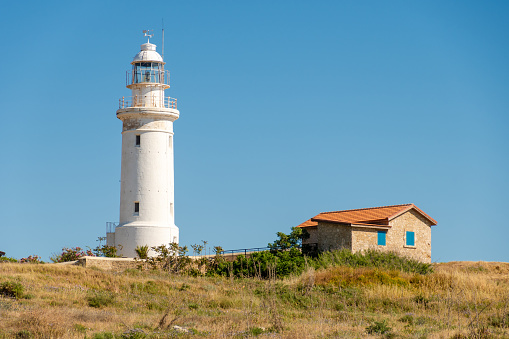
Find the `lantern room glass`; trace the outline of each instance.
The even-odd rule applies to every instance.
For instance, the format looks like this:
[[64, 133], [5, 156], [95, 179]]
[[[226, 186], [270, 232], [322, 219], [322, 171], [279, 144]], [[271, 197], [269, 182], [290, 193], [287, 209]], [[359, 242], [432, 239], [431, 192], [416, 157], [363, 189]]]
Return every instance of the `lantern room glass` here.
[[133, 65], [133, 79], [132, 83], [164, 83], [163, 75], [163, 71], [162, 64], [154, 62], [140, 62]]

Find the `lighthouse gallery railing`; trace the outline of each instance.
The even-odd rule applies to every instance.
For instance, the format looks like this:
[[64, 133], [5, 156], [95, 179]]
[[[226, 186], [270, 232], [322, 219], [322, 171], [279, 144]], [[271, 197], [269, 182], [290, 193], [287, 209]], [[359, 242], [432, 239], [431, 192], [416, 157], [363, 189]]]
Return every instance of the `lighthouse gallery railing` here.
[[123, 97], [119, 99], [119, 109], [134, 107], [157, 107], [177, 109], [177, 98], [166, 97], [144, 96], [129, 96], [127, 97]]

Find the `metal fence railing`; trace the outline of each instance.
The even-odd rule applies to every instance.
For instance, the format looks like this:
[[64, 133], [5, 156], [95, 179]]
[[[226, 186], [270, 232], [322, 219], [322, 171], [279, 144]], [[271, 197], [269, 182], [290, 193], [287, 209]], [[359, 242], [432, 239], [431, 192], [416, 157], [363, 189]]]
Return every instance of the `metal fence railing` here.
[[134, 107], [156, 107], [177, 109], [177, 98], [166, 97], [144, 96], [129, 96], [127, 97], [123, 97], [119, 99], [119, 109]]
[[115, 228], [119, 225], [119, 222], [106, 222], [106, 233], [113, 233], [115, 232]]

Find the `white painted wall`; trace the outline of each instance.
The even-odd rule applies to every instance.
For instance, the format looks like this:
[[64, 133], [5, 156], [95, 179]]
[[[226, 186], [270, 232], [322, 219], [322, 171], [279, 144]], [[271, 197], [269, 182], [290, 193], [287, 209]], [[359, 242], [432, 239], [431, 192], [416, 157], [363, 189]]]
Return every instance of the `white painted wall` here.
[[[174, 180], [173, 145], [173, 121], [179, 117], [179, 110], [163, 108], [151, 108], [137, 107], [117, 110], [117, 117], [123, 121], [122, 144], [120, 220], [119, 226], [115, 231], [115, 244], [119, 249], [119, 254], [129, 257], [135, 257], [134, 249], [139, 245], [157, 246], [179, 241], [179, 233], [174, 221]], [[139, 212], [135, 214], [135, 202], [139, 202]], [[140, 145], [136, 146], [136, 135], [140, 135]]]

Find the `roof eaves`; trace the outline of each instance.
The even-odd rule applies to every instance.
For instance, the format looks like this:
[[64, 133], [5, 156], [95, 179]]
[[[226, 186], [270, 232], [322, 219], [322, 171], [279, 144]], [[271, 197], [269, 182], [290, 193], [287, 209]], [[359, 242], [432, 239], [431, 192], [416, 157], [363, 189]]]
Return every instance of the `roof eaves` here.
[[315, 218], [311, 218], [311, 221], [319, 222], [319, 221], [332, 223], [348, 225], [352, 225], [351, 224], [350, 222], [336, 220], [332, 220], [319, 218], [313, 217]]

